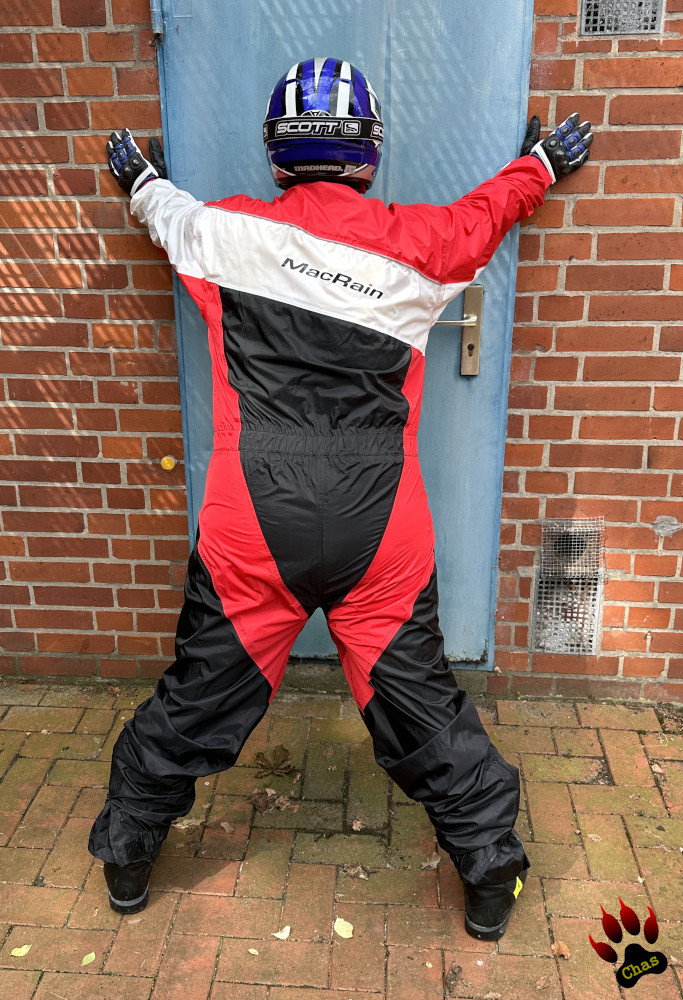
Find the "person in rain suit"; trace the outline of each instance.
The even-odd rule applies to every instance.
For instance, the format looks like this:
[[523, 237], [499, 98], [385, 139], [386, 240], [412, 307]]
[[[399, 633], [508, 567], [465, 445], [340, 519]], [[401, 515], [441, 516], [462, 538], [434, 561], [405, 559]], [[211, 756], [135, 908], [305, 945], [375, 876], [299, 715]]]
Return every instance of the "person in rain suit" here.
[[146, 906], [151, 869], [173, 820], [191, 811], [195, 779], [231, 767], [279, 686], [293, 642], [314, 609], [322, 608], [357, 706], [372, 738], [376, 760], [407, 795], [424, 804], [441, 848], [450, 855], [464, 884], [467, 932], [490, 941], [502, 936], [530, 864], [514, 827], [519, 805], [519, 775], [491, 743], [468, 696], [456, 685], [439, 630], [433, 529], [416, 451], [426, 340], [442, 309], [479, 275], [510, 228], [541, 205], [550, 183], [584, 164], [593, 135], [576, 114], [540, 142], [540, 120], [531, 119], [521, 156], [467, 195], [449, 206], [385, 204], [365, 197], [379, 166], [383, 133], [380, 103], [365, 75], [343, 59], [309, 59], [293, 66], [272, 91], [264, 125], [264, 142], [275, 183], [286, 192], [268, 203], [241, 194], [204, 204], [168, 182], [159, 141], [151, 140], [148, 161], [127, 129], [113, 133], [107, 147], [110, 167], [155, 244], [161, 246], [206, 320], [212, 361], [214, 442], [196, 544], [190, 558], [176, 640], [176, 659], [126, 724], [114, 748], [107, 802], [92, 828], [88, 850], [104, 863], [111, 907], [130, 914]]

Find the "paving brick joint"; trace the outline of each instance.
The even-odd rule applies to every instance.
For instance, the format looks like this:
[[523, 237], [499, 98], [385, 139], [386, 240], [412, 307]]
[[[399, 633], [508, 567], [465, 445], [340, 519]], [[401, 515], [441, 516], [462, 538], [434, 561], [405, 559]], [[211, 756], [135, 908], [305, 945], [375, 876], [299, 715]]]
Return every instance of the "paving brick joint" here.
[[[652, 906], [659, 922], [658, 946], [670, 963], [663, 974], [638, 982], [639, 997], [683, 997], [683, 710], [594, 702], [475, 699], [493, 741], [522, 771], [522, 800], [518, 826], [528, 845], [532, 870], [506, 935], [497, 943], [477, 942], [464, 934], [462, 888], [448, 857], [434, 867], [434, 834], [421, 807], [409, 801], [376, 765], [367, 731], [348, 696], [287, 692], [277, 695], [267, 716], [251, 736], [235, 769], [199, 780], [193, 812], [174, 823], [152, 877], [150, 905], [140, 914], [125, 918], [109, 909], [101, 864], [86, 852], [89, 827], [105, 798], [112, 746], [122, 725], [151, 689], [140, 685], [5, 683], [0, 686], [0, 995], [19, 1000], [321, 1000], [445, 1000], [450, 997], [474, 1000], [603, 1000], [620, 996], [613, 968], [592, 952], [587, 934], [604, 941], [600, 906], [619, 916], [619, 896], [644, 919]], [[280, 744], [288, 750], [292, 767], [285, 774], [258, 774]], [[338, 917], [353, 925], [353, 936], [345, 939], [333, 930]]]

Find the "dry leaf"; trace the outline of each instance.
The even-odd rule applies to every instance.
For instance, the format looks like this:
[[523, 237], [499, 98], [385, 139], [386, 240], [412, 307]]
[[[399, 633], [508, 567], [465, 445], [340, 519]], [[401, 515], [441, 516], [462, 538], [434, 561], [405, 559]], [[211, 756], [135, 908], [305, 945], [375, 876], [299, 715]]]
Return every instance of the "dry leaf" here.
[[445, 981], [447, 995], [452, 996], [456, 987], [462, 971], [462, 967], [458, 966], [456, 963], [452, 963], [450, 969], [446, 974]]
[[538, 991], [548, 988], [550, 986], [552, 981], [550, 976], [543, 976], [538, 978], [535, 982], [535, 989]]
[[352, 828], [354, 832], [358, 832], [363, 829], [364, 825], [358, 818], [352, 822]]
[[117, 686], [107, 685], [106, 689], [109, 694], [118, 696], [121, 692], [121, 688]]
[[252, 948], [249, 948], [248, 951], [249, 954], [254, 955], [258, 955], [259, 953], [256, 949]]
[[91, 952], [82, 959], [81, 966], [87, 965], [91, 963], [95, 960], [95, 953]]
[[280, 744], [269, 750], [270, 757], [261, 751], [257, 753], [255, 759], [261, 770], [257, 772], [257, 777], [262, 777], [272, 774], [281, 776], [285, 775], [292, 770], [293, 766], [289, 758], [289, 750]]
[[227, 833], [225, 834], [232, 835], [235, 831], [235, 826], [226, 821], [220, 823], [221, 828]]
[[193, 819], [183, 818], [173, 823], [172, 825], [175, 829], [184, 830], [195, 828], [202, 825], [204, 821], [200, 819]]
[[334, 752], [332, 747], [330, 746], [324, 751], [323, 752], [323, 756], [329, 759], [333, 754]]
[[364, 868], [360, 865], [353, 866], [347, 865], [342, 867], [342, 872], [348, 876], [354, 878], [358, 878], [364, 880], [368, 880], [369, 878], [368, 874]]
[[602, 842], [602, 838], [598, 835], [594, 834], [587, 834], [588, 839], [589, 839], [594, 842], [598, 843]]
[[490, 992], [485, 995], [484, 1000], [502, 1000], [502, 995], [499, 993]]
[[660, 765], [654, 762], [651, 766], [652, 771], [658, 774], [663, 774], [664, 772]]
[[329, 765], [327, 769], [329, 772], [336, 771], [337, 768], [336, 765]]
[[347, 939], [352, 938], [353, 934], [353, 925], [340, 917], [337, 917], [334, 924], [334, 931], [341, 937]]
[[431, 962], [427, 961], [426, 963], [425, 961], [425, 966], [428, 968], [432, 968], [433, 966]]
[[11, 955], [15, 957], [24, 957], [28, 953], [32, 946], [29, 944], [18, 947], [11, 950]]
[[126, 923], [129, 925], [134, 925], [138, 924], [142, 922], [142, 918], [138, 917], [134, 917], [127, 920]]
[[565, 959], [569, 959], [571, 955], [570, 949], [564, 941], [558, 940], [553, 943], [551, 947], [552, 953], [557, 957], [561, 957]]
[[439, 866], [440, 862], [440, 856], [438, 852], [434, 851], [430, 858], [426, 861], [421, 864], [421, 869], [435, 869]]
[[274, 937], [281, 940], [285, 940], [289, 937], [291, 929], [289, 925], [286, 925], [283, 929], [277, 932], [271, 932]]
[[268, 808], [273, 806], [275, 799], [275, 794], [269, 796], [266, 791], [262, 790], [247, 797], [247, 801], [254, 806], [257, 812], [261, 814], [266, 812]]

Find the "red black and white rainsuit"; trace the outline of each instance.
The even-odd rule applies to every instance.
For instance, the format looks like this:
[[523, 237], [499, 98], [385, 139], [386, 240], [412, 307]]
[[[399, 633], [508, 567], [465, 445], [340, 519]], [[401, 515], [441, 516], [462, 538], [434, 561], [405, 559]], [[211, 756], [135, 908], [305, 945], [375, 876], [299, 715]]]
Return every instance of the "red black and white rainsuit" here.
[[[438, 621], [433, 529], [416, 453], [426, 339], [443, 308], [479, 274], [509, 229], [542, 203], [551, 178], [539, 159], [525, 155], [452, 205], [384, 205], [340, 183], [297, 184], [270, 203], [240, 195], [205, 205], [163, 179], [146, 184], [132, 199], [131, 208], [169, 258], [207, 322], [213, 370], [214, 447], [176, 635], [176, 660], [125, 727], [115, 747], [108, 801], [92, 829], [89, 848], [96, 857], [122, 865], [159, 849], [172, 821], [192, 809], [195, 778], [231, 767], [279, 685], [295, 638], [316, 607], [323, 609], [352, 692], [373, 739], [376, 759], [405, 793], [424, 804], [442, 847], [456, 860], [484, 848], [489, 862], [515, 822], [519, 799], [519, 775], [491, 745], [469, 697], [457, 687], [445, 656]], [[524, 860], [519, 843], [517, 870]]]

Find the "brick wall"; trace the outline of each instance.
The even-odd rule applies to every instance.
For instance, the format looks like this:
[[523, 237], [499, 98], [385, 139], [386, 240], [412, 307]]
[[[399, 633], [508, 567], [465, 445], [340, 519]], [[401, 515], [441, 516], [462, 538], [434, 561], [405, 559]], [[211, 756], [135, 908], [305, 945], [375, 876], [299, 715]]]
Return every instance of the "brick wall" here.
[[[529, 111], [554, 124], [577, 109], [597, 127], [589, 165], [558, 184], [522, 233], [510, 395], [501, 548], [496, 664], [502, 672], [489, 678], [490, 691], [682, 700], [683, 694], [683, 585], [680, 580], [683, 530], [664, 540], [651, 527], [660, 514], [683, 520], [681, 352], [683, 348], [683, 281], [681, 221], [681, 147], [683, 63], [683, 0], [667, 0], [661, 36], [583, 37], [578, 34], [577, 0], [537, 0]], [[601, 652], [596, 658], [529, 653], [533, 589], [543, 519], [604, 516], [606, 524], [606, 581]]]
[[[107, 132], [126, 123], [143, 136], [160, 131], [159, 93], [147, 0], [5, 0], [0, 7], [0, 126], [3, 131], [0, 176], [0, 342], [0, 499], [2, 514], [0, 554], [0, 673], [124, 676], [159, 673], [159, 657], [170, 656], [187, 550], [187, 530], [170, 270], [137, 223], [102, 160]], [[164, 472], [159, 460], [168, 453], [181, 463]]]
[[[0, 673], [120, 676], [157, 675], [170, 655], [187, 550], [183, 465], [165, 473], [159, 461], [166, 454], [183, 459], [169, 270], [133, 218], [103, 163], [103, 145], [110, 128], [127, 124], [142, 136], [160, 131], [159, 99], [147, 0], [6, 0], [0, 7], [0, 257], [0, 373]], [[488, 686], [493, 691], [680, 699], [683, 676], [680, 558], [683, 531], [664, 541], [650, 527], [660, 513], [683, 518], [680, 429], [683, 292], [680, 225], [681, 133], [683, 122], [683, 0], [667, 0], [666, 30], [660, 38], [582, 39], [577, 35], [577, 0], [537, 0], [531, 110], [553, 124], [577, 108], [598, 127], [590, 165], [557, 186], [522, 234], [503, 510], [497, 664]], [[607, 521], [607, 587], [601, 655], [591, 658], [529, 654], [531, 598], [543, 519], [596, 515]]]

